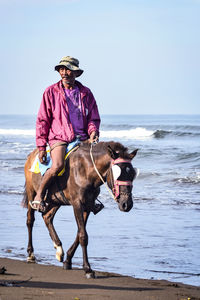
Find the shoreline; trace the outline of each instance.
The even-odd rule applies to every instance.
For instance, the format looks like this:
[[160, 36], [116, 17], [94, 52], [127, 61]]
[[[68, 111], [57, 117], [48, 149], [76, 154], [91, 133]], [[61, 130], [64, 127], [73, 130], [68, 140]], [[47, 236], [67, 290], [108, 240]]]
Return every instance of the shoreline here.
[[4, 266], [6, 270], [5, 274], [0, 274], [0, 300], [4, 300], [39, 299], [39, 297], [43, 300], [59, 299], [85, 300], [93, 299], [97, 300], [114, 299], [154, 300], [200, 300], [200, 287], [162, 280], [139, 279], [128, 276], [106, 272], [95, 271], [96, 279], [86, 279], [83, 269], [63, 270], [62, 267], [51, 265], [44, 265], [36, 263], [33, 264], [20, 260], [4, 258], [0, 258], [0, 271]]

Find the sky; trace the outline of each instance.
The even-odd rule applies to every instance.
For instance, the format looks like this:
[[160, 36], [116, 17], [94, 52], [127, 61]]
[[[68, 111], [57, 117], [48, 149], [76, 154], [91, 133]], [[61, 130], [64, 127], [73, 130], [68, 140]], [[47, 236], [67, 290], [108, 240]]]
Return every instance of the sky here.
[[0, 0], [0, 32], [1, 36], [0, 59], [0, 114], [37, 114], [44, 90], [52, 84], [60, 80], [59, 74], [53, 69], [63, 56], [69, 55], [79, 59], [80, 67], [85, 71], [79, 79], [82, 83], [90, 88], [96, 99], [101, 114], [200, 114], [200, 0], [46, 0]]

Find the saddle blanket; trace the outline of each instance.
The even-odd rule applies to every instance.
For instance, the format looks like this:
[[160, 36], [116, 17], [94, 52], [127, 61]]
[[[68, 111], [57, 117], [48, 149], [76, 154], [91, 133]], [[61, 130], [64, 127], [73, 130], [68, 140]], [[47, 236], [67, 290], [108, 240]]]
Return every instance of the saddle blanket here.
[[[50, 150], [48, 147], [47, 152], [47, 162], [44, 164], [43, 164], [39, 161], [38, 154], [36, 156], [32, 165], [30, 169], [30, 171], [37, 174], [37, 173], [41, 173], [42, 177], [47, 170], [47, 169], [51, 168], [52, 164], [52, 161], [50, 155]], [[79, 147], [80, 143], [79, 139], [76, 139], [76, 140], [68, 144], [67, 148], [66, 146], [66, 151], [65, 160], [67, 159], [69, 155]], [[57, 175], [60, 176], [64, 174], [65, 168], [63, 168], [63, 170]]]

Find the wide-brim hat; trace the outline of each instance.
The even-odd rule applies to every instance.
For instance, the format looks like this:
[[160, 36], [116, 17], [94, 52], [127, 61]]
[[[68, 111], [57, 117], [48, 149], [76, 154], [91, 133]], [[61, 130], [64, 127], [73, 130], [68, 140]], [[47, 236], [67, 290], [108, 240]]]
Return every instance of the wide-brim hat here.
[[55, 66], [55, 70], [58, 71], [59, 71], [60, 67], [64, 66], [65, 67], [71, 70], [72, 71], [76, 71], [76, 77], [79, 77], [84, 72], [83, 70], [79, 68], [79, 60], [70, 56], [65, 56], [67, 57], [63, 57], [59, 63], [59, 64]]

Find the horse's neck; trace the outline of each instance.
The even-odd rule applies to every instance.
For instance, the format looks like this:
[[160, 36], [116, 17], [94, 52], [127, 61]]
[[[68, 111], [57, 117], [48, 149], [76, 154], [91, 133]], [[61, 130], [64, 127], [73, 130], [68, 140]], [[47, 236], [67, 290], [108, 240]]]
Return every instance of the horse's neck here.
[[111, 160], [112, 160], [107, 151], [107, 143], [105, 142], [100, 142], [99, 144], [95, 145], [92, 149], [87, 146], [89, 145], [85, 145], [84, 147], [85, 148], [80, 148], [80, 152], [81, 150], [82, 149], [84, 150], [84, 156], [85, 154], [87, 158], [90, 162], [92, 159], [93, 165], [94, 163], [94, 168], [98, 168], [97, 169], [103, 177], [104, 176], [105, 176], [110, 166]]
[[99, 171], [103, 177], [105, 177], [108, 170], [110, 166], [111, 161], [111, 157], [107, 154], [109, 153], [103, 153], [105, 154], [98, 155], [96, 159], [95, 158], [96, 164], [96, 165]]

